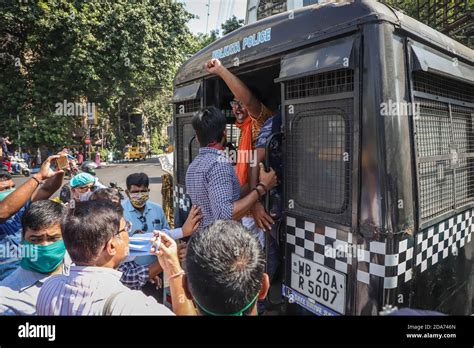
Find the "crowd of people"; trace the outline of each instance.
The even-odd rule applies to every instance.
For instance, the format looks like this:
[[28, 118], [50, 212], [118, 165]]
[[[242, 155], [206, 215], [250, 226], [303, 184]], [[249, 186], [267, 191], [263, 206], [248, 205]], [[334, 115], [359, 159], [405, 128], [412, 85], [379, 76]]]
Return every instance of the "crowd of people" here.
[[[39, 168], [45, 158], [51, 156], [54, 152], [50, 147], [43, 152], [39, 148], [35, 149], [29, 148], [21, 148], [8, 136], [0, 137], [0, 168], [12, 174], [21, 174], [21, 166], [19, 162], [22, 162], [30, 172], [35, 169]], [[91, 150], [89, 156], [82, 146], [74, 146], [62, 148], [61, 152], [66, 155], [69, 162], [69, 166], [67, 175], [75, 174], [81, 168], [94, 167], [92, 168], [100, 167], [103, 161], [112, 162], [114, 158], [112, 150], [105, 150], [108, 154], [107, 158], [101, 158], [99, 147]]]
[[[39, 170], [17, 189], [8, 171], [0, 171], [0, 315], [122, 315], [135, 314], [158, 315], [254, 315], [258, 313], [269, 288], [270, 279], [266, 272], [264, 248], [274, 248], [274, 244], [265, 245], [265, 231], [270, 232], [275, 221], [264, 209], [261, 198], [278, 184], [275, 170], [266, 170], [262, 163], [255, 168], [239, 161], [235, 169], [222, 150], [226, 144], [226, 119], [218, 108], [208, 107], [195, 114], [192, 123], [200, 145], [199, 153], [189, 167], [186, 176], [186, 186], [193, 205], [182, 228], [171, 228], [160, 205], [150, 200], [149, 177], [144, 173], [133, 173], [126, 178], [126, 198], [117, 189], [104, 187], [95, 176], [85, 172], [74, 175], [69, 182], [67, 200], [50, 197], [63, 186], [65, 172], [53, 164], [63, 153], [51, 156], [43, 162]], [[222, 77], [236, 97], [231, 104], [241, 133], [239, 151], [258, 151], [261, 163], [265, 141], [278, 117], [259, 101], [243, 83], [215, 60], [206, 63], [207, 70]], [[168, 284], [171, 297], [171, 308], [163, 305], [163, 284]], [[275, 270], [269, 264], [268, 269], [271, 277]], [[268, 263], [277, 262], [271, 256]]]

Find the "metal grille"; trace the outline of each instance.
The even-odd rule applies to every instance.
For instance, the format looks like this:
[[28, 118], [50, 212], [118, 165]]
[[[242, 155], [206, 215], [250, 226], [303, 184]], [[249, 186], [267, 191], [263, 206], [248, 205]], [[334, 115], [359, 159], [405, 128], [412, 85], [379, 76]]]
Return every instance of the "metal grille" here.
[[434, 95], [466, 102], [474, 103], [474, 85], [458, 81], [440, 76], [425, 72], [419, 71], [414, 72], [414, 90]]
[[[227, 131], [227, 137], [228, 141], [232, 142], [237, 147], [239, 143], [240, 131], [240, 129], [236, 127], [234, 123], [228, 123], [226, 127]], [[233, 110], [222, 110], [224, 114], [228, 120], [234, 118], [232, 111]]]
[[452, 121], [452, 125], [455, 147], [459, 154], [459, 164], [456, 170], [456, 193], [457, 207], [473, 201], [474, 197], [474, 126], [473, 122], [474, 114], [474, 108], [463, 107], [455, 105], [451, 105]]
[[418, 159], [419, 204], [421, 221], [426, 222], [465, 204], [473, 202], [474, 194], [474, 140], [473, 125], [474, 109], [423, 98], [415, 98], [415, 102], [419, 107], [419, 117], [415, 118], [415, 135]]
[[236, 124], [227, 124], [226, 129], [227, 127], [227, 140], [233, 143], [237, 147], [239, 143], [240, 131], [241, 130], [234, 125]]
[[285, 84], [285, 96], [286, 100], [297, 99], [331, 94], [349, 92], [353, 92], [354, 80], [353, 70], [349, 69], [341, 69], [339, 70], [313, 75], [291, 80]]
[[289, 131], [287, 137], [287, 154], [288, 164], [285, 169], [287, 194], [288, 199], [294, 200], [296, 210], [301, 214], [313, 217], [317, 215], [323, 218], [341, 223], [350, 224], [350, 199], [352, 144], [352, 128], [353, 98], [294, 105], [294, 114], [289, 114], [287, 105], [287, 127]]
[[182, 102], [176, 103], [176, 107], [175, 114], [184, 114], [193, 112], [197, 111], [201, 109], [201, 103], [200, 99], [194, 99], [190, 100], [187, 100]]
[[418, 152], [418, 157], [423, 157], [444, 155], [448, 155], [450, 152], [451, 137], [449, 109], [447, 104], [434, 101], [430, 101], [423, 99], [416, 99], [420, 104], [420, 122], [416, 122], [416, 128]]
[[420, 195], [420, 203], [421, 217], [423, 220], [438, 216], [451, 210], [452, 210], [454, 202], [453, 191], [453, 170], [450, 169], [450, 160], [441, 160], [436, 162], [420, 163], [419, 166]]
[[474, 152], [474, 135], [472, 127], [473, 108], [469, 108], [455, 105], [451, 105], [451, 109], [453, 122], [453, 128], [454, 142], [459, 152], [465, 153], [470, 152]]
[[[188, 145], [190, 140], [195, 134], [194, 130], [191, 124], [191, 117], [184, 118], [177, 118], [177, 140], [176, 144], [177, 164], [177, 183], [184, 185], [185, 181], [186, 172], [188, 168], [189, 164], [189, 152]], [[193, 158], [198, 154], [199, 150], [199, 146], [196, 138], [192, 144], [192, 156]]]

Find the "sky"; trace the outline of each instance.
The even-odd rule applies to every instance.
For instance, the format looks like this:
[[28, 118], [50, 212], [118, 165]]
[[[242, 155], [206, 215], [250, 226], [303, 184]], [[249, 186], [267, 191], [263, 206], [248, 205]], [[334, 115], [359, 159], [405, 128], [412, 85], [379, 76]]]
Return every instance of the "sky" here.
[[198, 33], [206, 33], [207, 11], [208, 9], [207, 5], [209, 1], [210, 7], [207, 33], [215, 29], [221, 30], [220, 25], [233, 15], [240, 19], [245, 19], [245, 15], [247, 0], [177, 0], [180, 2], [185, 4], [187, 11], [199, 17], [199, 19], [195, 19], [188, 22], [188, 25], [192, 33], [196, 34]]

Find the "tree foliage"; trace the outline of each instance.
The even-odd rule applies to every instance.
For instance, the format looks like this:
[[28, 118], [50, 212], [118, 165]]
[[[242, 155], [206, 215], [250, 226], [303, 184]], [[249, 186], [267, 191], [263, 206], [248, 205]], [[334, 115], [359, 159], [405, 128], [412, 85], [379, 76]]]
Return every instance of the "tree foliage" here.
[[217, 30], [211, 30], [209, 34], [205, 34], [199, 33], [196, 36], [197, 45], [196, 48], [196, 52], [206, 47], [211, 44], [219, 38], [219, 31]]
[[[196, 52], [208, 46], [221, 37], [219, 30], [211, 30], [209, 34], [205, 34], [199, 33], [196, 36], [197, 45], [195, 46]], [[223, 23], [221, 24], [222, 34], [224, 36], [241, 27], [244, 23], [244, 19], [239, 19], [234, 15]]]
[[[102, 117], [109, 118], [112, 131], [120, 138], [121, 133], [127, 138], [126, 119], [135, 108], [152, 103], [165, 90], [169, 96], [176, 69], [197, 49], [198, 43], [185, 25], [193, 16], [186, 12], [181, 3], [162, 0], [109, 1], [105, 0], [47, 0], [29, 1], [4, 0], [0, 4], [0, 127], [3, 133], [14, 135], [20, 130], [24, 145], [36, 146], [42, 144], [66, 145], [72, 142], [71, 132], [78, 124], [78, 117], [56, 115], [56, 104], [65, 101], [76, 103], [86, 101], [95, 105]], [[16, 122], [19, 115], [20, 123]]]
[[439, 1], [419, 0], [415, 1], [393, 0], [381, 0], [385, 3], [426, 24], [434, 29], [442, 32], [465, 45], [472, 46], [473, 42], [472, 35], [474, 28], [474, 24], [471, 18], [471, 14], [474, 9], [474, 0], [466, 0], [462, 1], [450, 0]]
[[223, 35], [226, 35], [239, 28], [244, 25], [244, 20], [242, 19], [238, 19], [234, 14], [232, 17], [228, 19], [223, 23], [222, 23], [221, 27]]

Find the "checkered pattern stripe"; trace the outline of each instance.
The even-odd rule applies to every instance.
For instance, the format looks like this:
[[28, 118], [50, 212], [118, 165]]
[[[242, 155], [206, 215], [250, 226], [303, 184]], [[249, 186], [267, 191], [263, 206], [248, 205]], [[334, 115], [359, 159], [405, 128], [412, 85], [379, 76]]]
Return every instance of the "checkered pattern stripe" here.
[[459, 249], [464, 247], [466, 244], [471, 242], [471, 237], [474, 227], [472, 224], [473, 215], [473, 211], [469, 210], [440, 223], [417, 235], [416, 242], [417, 253], [416, 258], [416, 266], [422, 272], [448, 256], [450, 254], [457, 256]]
[[407, 282], [412, 279], [413, 256], [413, 238], [408, 238], [399, 242], [398, 254], [386, 254], [386, 242], [372, 241], [367, 244], [361, 244], [357, 245], [357, 260], [358, 264], [357, 273], [357, 280], [363, 283], [376, 285], [383, 280], [383, 287], [387, 289], [396, 288], [399, 283]]
[[175, 208], [179, 208], [186, 212], [190, 210], [191, 206], [191, 200], [189, 196], [189, 195], [184, 192], [184, 187], [180, 186], [174, 186], [173, 195], [173, 207]]
[[398, 242], [398, 252], [394, 254], [387, 254], [387, 241], [372, 241], [359, 244], [353, 238], [352, 233], [338, 230], [327, 226], [317, 227], [314, 223], [292, 217], [287, 217], [287, 232], [286, 239], [290, 252], [294, 252], [298, 255], [333, 269], [347, 274], [352, 264], [352, 257], [357, 263], [357, 281], [376, 286], [382, 282], [385, 289], [392, 289], [403, 283], [410, 281], [413, 276], [413, 270], [423, 272], [450, 254], [457, 255], [459, 249], [471, 242], [472, 234], [474, 227], [472, 223], [474, 210], [469, 210], [418, 233], [415, 238], [410, 236]]
[[318, 227], [313, 223], [292, 217], [287, 217], [286, 241], [290, 250], [298, 255], [343, 273], [348, 273], [348, 269], [352, 264], [352, 258], [349, 247], [352, 243], [352, 233], [335, 229], [327, 226], [322, 228]]

